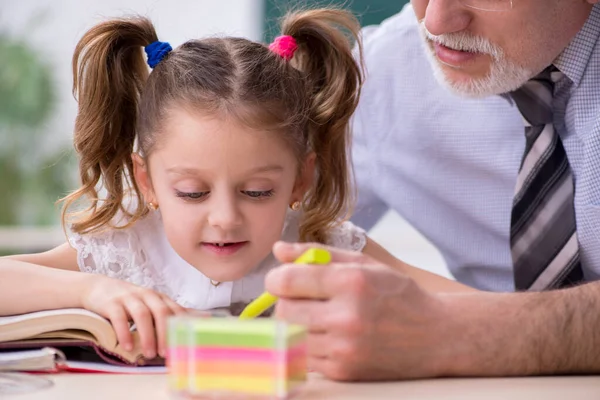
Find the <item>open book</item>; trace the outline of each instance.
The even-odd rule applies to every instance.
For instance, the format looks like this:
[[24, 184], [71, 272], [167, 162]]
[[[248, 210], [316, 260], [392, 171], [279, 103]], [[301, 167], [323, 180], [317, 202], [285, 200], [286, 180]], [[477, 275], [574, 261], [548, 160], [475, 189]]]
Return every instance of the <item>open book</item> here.
[[130, 367], [143, 366], [164, 366], [164, 359], [158, 357], [151, 360], [144, 358], [137, 332], [133, 331], [134, 346], [132, 351], [127, 351], [118, 344], [116, 335], [109, 321], [94, 313], [83, 309], [59, 309], [12, 316], [0, 317], [0, 351], [32, 349], [38, 349], [48, 347], [59, 349], [74, 366], [81, 362], [107, 363], [116, 366]]

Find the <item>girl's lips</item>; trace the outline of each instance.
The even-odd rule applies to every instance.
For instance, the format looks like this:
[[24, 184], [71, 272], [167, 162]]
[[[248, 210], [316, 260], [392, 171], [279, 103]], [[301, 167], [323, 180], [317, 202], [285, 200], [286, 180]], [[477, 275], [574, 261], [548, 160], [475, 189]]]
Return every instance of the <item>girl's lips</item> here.
[[460, 67], [469, 62], [471, 62], [477, 57], [482, 54], [473, 52], [456, 50], [449, 48], [439, 43], [433, 42], [434, 51], [438, 59], [443, 63], [452, 66], [456, 67]]
[[227, 256], [234, 255], [249, 243], [247, 240], [242, 242], [228, 243], [222, 246], [217, 245], [217, 243], [210, 243], [204, 242], [201, 244], [202, 248], [214, 254], [221, 256]]

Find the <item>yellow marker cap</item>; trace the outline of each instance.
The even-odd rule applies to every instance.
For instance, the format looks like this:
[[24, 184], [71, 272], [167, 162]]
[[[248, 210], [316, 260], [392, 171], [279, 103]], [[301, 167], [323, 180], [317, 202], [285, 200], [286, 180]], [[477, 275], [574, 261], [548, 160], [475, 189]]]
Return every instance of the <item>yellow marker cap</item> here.
[[327, 250], [316, 248], [311, 248], [305, 252], [294, 261], [295, 264], [316, 264], [323, 265], [328, 264], [331, 260], [331, 254]]

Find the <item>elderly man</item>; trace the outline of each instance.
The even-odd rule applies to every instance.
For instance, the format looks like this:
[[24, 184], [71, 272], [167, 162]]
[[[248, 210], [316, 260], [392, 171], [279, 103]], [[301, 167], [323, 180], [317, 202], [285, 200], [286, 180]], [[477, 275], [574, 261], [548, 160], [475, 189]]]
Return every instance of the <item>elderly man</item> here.
[[[368, 74], [361, 105], [355, 117], [354, 159], [360, 198], [356, 221], [368, 228], [388, 208], [396, 209], [439, 248], [456, 279], [482, 291], [444, 294], [426, 292], [408, 277], [361, 254], [335, 252], [330, 268], [284, 265], [267, 276], [267, 289], [282, 298], [277, 311], [281, 317], [310, 326], [310, 365], [330, 378], [347, 380], [396, 379], [442, 376], [492, 376], [600, 372], [600, 281], [600, 214], [600, 7], [597, 0], [412, 0], [412, 5], [377, 28], [365, 30], [365, 51]], [[293, 260], [307, 245], [277, 244], [274, 252], [284, 263]]]

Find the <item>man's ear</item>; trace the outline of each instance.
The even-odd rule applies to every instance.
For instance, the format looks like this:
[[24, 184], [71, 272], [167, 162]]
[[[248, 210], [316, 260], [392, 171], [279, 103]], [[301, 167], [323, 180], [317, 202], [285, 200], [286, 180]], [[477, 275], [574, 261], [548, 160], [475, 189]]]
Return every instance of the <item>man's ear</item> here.
[[298, 177], [296, 180], [292, 194], [291, 202], [302, 201], [304, 198], [306, 192], [312, 187], [314, 180], [315, 174], [315, 170], [316, 154], [312, 151], [305, 159], [303, 164], [300, 169]]
[[144, 159], [137, 153], [132, 153], [132, 160], [134, 172], [134, 178], [143, 196], [146, 203], [156, 203], [156, 199], [154, 193], [147, 165]]

